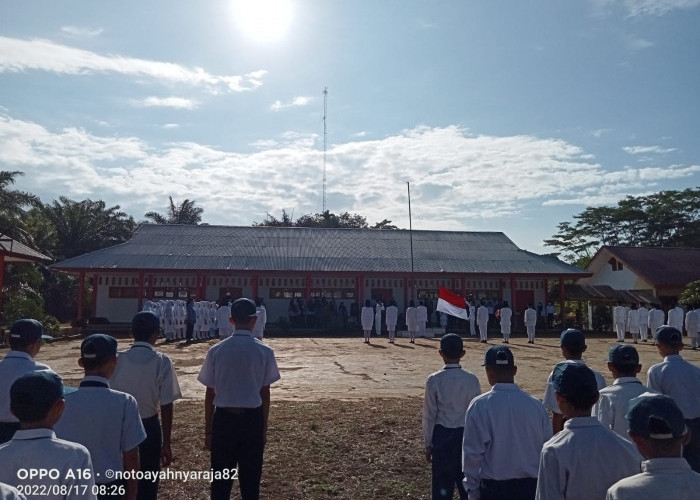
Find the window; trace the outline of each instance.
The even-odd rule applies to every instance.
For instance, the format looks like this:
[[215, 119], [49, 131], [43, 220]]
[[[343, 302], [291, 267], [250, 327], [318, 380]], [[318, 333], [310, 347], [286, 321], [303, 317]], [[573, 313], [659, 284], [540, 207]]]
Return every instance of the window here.
[[623, 269], [623, 264], [615, 259], [616, 258], [612, 258], [608, 261], [611, 266], [613, 272], [618, 271], [624, 270]]

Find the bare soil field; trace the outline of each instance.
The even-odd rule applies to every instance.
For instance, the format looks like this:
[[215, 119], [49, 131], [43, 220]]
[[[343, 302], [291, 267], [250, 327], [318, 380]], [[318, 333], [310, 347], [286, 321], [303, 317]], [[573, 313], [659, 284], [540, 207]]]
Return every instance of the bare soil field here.
[[[369, 499], [429, 499], [430, 467], [424, 460], [421, 421], [422, 396], [426, 377], [443, 366], [438, 354], [439, 339], [418, 339], [416, 344], [409, 344], [408, 339], [397, 339], [396, 345], [388, 344], [386, 337], [372, 337], [371, 345], [365, 345], [360, 338], [269, 338], [264, 341], [275, 350], [282, 379], [272, 386], [272, 404], [261, 497], [274, 500]], [[207, 349], [217, 341], [213, 340], [187, 346], [160, 343], [156, 346], [173, 359], [185, 398], [176, 403], [173, 450], [175, 457], [171, 470], [209, 470], [209, 453], [203, 448], [203, 409], [204, 387], [195, 380]], [[518, 369], [516, 381], [523, 389], [537, 397], [542, 397], [548, 375], [555, 363], [562, 360], [557, 337], [538, 338], [533, 346], [523, 335], [510, 340]], [[76, 385], [82, 375], [78, 364], [79, 340], [56, 342], [43, 346], [37, 358], [61, 374], [68, 385]], [[608, 350], [615, 344], [613, 334], [589, 336], [585, 361], [612, 382], [606, 363]], [[161, 499], [208, 498], [209, 483], [202, 481], [188, 482], [168, 480], [161, 483]], [[494, 336], [488, 345], [479, 343], [471, 336], [465, 339], [466, 355], [461, 366], [479, 376], [483, 392], [489, 389], [481, 363], [485, 349], [501, 341]], [[651, 343], [639, 343], [637, 347], [641, 357], [643, 382], [647, 367], [662, 360]], [[683, 356], [700, 367], [700, 351], [684, 350]], [[121, 338], [119, 348], [128, 349], [129, 341]], [[239, 498], [235, 483], [232, 498]]]

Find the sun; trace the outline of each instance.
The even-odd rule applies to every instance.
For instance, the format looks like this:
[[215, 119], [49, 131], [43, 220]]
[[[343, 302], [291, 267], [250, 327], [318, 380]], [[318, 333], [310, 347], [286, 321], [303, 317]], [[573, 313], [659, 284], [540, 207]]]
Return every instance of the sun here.
[[292, 20], [293, 14], [292, 0], [232, 0], [234, 19], [240, 30], [249, 38], [258, 42], [273, 42], [282, 39], [288, 30]]

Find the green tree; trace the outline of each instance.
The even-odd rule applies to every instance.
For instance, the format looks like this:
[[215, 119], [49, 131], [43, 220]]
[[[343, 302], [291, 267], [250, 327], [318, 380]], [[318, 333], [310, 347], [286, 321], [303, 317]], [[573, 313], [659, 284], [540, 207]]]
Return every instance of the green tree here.
[[29, 244], [31, 244], [26, 235], [22, 221], [26, 208], [34, 206], [39, 203], [39, 199], [35, 195], [22, 191], [11, 189], [9, 187], [15, 183], [15, 178], [24, 174], [19, 171], [0, 171], [0, 232], [6, 235]]
[[262, 222], [254, 222], [252, 226], [283, 227], [300, 227], [323, 228], [361, 228], [382, 229], [398, 229], [398, 227], [390, 223], [393, 221], [386, 219], [369, 227], [366, 218], [360, 215], [346, 212], [339, 214], [335, 214], [328, 211], [312, 214], [305, 214], [295, 220], [283, 209], [280, 219], [268, 213]]
[[689, 188], [682, 191], [662, 191], [652, 195], [636, 197], [629, 196], [618, 202], [616, 206], [588, 207], [582, 212], [574, 216], [574, 222], [562, 222], [557, 226], [558, 232], [544, 241], [545, 245], [557, 248], [569, 262], [584, 261], [590, 258], [600, 246], [643, 246], [658, 247], [677, 246], [700, 247], [700, 188]]
[[145, 217], [157, 224], [177, 224], [196, 225], [200, 223], [203, 210], [201, 207], [197, 207], [194, 200], [185, 199], [181, 204], [176, 205], [172, 197], [169, 197], [169, 206], [167, 214], [163, 214], [153, 211], [146, 213]]
[[679, 303], [685, 306], [692, 306], [696, 307], [700, 306], [700, 280], [694, 281], [687, 284], [680, 296]]

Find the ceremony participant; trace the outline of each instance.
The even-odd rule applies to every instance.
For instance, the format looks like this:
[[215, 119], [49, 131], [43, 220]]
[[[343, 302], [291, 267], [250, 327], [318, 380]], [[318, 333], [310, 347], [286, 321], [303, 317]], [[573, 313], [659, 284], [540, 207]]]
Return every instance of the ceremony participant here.
[[27, 373], [37, 371], [52, 370], [46, 365], [38, 362], [33, 359], [40, 351], [43, 339], [52, 339], [49, 335], [44, 335], [43, 325], [39, 321], [32, 319], [21, 319], [16, 321], [11, 325], [9, 335], [9, 343], [10, 349], [0, 363], [0, 444], [9, 441], [20, 426], [19, 420], [13, 414], [10, 409], [10, 389], [15, 380]]
[[[133, 317], [131, 328], [134, 342], [129, 350], [119, 353], [116, 368], [110, 379], [112, 389], [130, 394], [137, 400], [140, 417], [146, 433], [146, 438], [139, 446], [140, 467], [142, 471], [160, 471], [162, 465], [167, 468], [172, 461], [171, 432], [172, 428], [174, 401], [182, 397], [179, 385], [171, 359], [165, 354], [155, 351], [153, 347], [158, 338], [160, 329], [158, 319], [152, 312], [140, 312]], [[158, 481], [139, 480], [137, 499], [142, 500], [157, 499]]]
[[607, 366], [614, 378], [613, 384], [600, 390], [599, 398], [593, 409], [593, 415], [597, 417], [602, 424], [614, 431], [622, 437], [629, 440], [628, 431], [629, 427], [625, 416], [629, 401], [650, 390], [636, 377], [641, 369], [638, 352], [633, 346], [625, 345], [616, 345], [609, 350]]
[[690, 431], [690, 441], [684, 446], [683, 455], [693, 470], [700, 473], [700, 389], [700, 367], [693, 364], [683, 359], [679, 352], [683, 349], [682, 336], [678, 330], [669, 326], [663, 326], [654, 332], [654, 338], [658, 352], [664, 358], [663, 362], [651, 366], [647, 373], [647, 386], [654, 391], [672, 397], [681, 410], [686, 420], [686, 424]]
[[117, 360], [117, 342], [115, 338], [104, 334], [94, 334], [85, 338], [81, 344], [79, 364], [84, 370], [85, 376], [81, 381], [78, 390], [67, 395], [65, 399], [65, 408], [61, 417], [55, 425], [55, 432], [58, 437], [84, 445], [90, 452], [95, 471], [95, 483], [110, 493], [125, 485], [125, 495], [98, 495], [98, 498], [123, 498], [127, 500], [136, 499], [137, 489], [137, 481], [135, 477], [126, 481], [113, 480], [115, 471], [139, 471], [139, 445], [145, 440], [146, 434], [139, 413], [138, 404], [132, 395], [111, 389], [108, 381], [116, 368]]
[[419, 305], [416, 309], [416, 319], [418, 330], [418, 336], [422, 337], [426, 337], [426, 324], [428, 320], [428, 310], [423, 301], [420, 301]]
[[535, 497], [540, 452], [543, 445], [552, 435], [549, 418], [540, 401], [521, 390], [513, 381], [517, 371], [512, 353], [507, 346], [493, 346], [485, 351], [484, 365], [488, 381], [492, 387], [491, 391], [474, 398], [468, 407], [465, 418], [463, 446], [463, 470], [465, 477], [465, 487], [470, 499], [491, 500], [531, 500]]
[[667, 325], [677, 329], [679, 332], [683, 332], [684, 314], [684, 310], [675, 303], [673, 308], [669, 309], [668, 314], [668, 318]]
[[[205, 405], [205, 446], [211, 450], [211, 470], [220, 472], [237, 467], [239, 484], [242, 500], [258, 500], [263, 462], [263, 454], [267, 434], [270, 403], [270, 385], [281, 378], [272, 348], [253, 337], [251, 332], [257, 319], [255, 302], [246, 298], [239, 298], [232, 304], [232, 317], [236, 326], [235, 333], [228, 339], [209, 348], [197, 380], [206, 386]], [[211, 500], [230, 499], [234, 477], [227, 479], [214, 480], [211, 485]]]
[[445, 364], [441, 370], [430, 375], [426, 382], [422, 421], [424, 438], [426, 459], [432, 462], [432, 500], [451, 499], [456, 485], [461, 499], [468, 499], [463, 484], [464, 477], [461, 467], [461, 447], [463, 438], [465, 413], [470, 401], [481, 393], [479, 381], [476, 375], [461, 368], [460, 361], [465, 354], [461, 337], [455, 334], [448, 334], [441, 337], [439, 353]]
[[689, 306], [689, 309], [685, 316], [685, 328], [690, 341], [690, 349], [695, 351], [698, 347], [698, 334], [700, 330], [700, 308], [693, 306]]
[[476, 308], [473, 301], [467, 300], [468, 312], [468, 317], [470, 333], [471, 336], [476, 336], [475, 322], [476, 320]]
[[648, 325], [652, 335], [652, 337], [660, 327], [664, 325], [665, 317], [664, 311], [659, 308], [661, 307], [657, 304], [652, 304], [651, 309], [649, 312], [648, 321]]
[[628, 331], [630, 332], [633, 341], [636, 345], [638, 343], [639, 333], [639, 313], [636, 304], [630, 304], [630, 309], [628, 313], [627, 318]]
[[511, 324], [512, 310], [508, 306], [508, 302], [504, 302], [503, 306], [500, 310], [500, 325], [501, 331], [503, 338], [503, 343], [509, 343], [509, 340], [511, 332]]
[[395, 339], [396, 327], [398, 319], [398, 308], [395, 301], [391, 300], [390, 305], [386, 309], [386, 322], [389, 340], [390, 343], [395, 343]]
[[370, 338], [374, 320], [374, 311], [371, 305], [371, 301], [367, 299], [364, 306], [361, 311], [361, 316], [360, 320], [361, 324], [364, 334], [364, 342], [368, 344], [370, 343]]
[[682, 447], [690, 438], [682, 413], [671, 397], [661, 395], [648, 397], [639, 397], [631, 401], [627, 416], [630, 437], [645, 460], [641, 465], [641, 473], [620, 480], [608, 490], [606, 500], [657, 500], [667, 498], [675, 500], [697, 500], [700, 490], [700, 474], [692, 470], [682, 455]]
[[489, 316], [488, 309], [485, 305], [484, 301], [482, 299], [480, 307], [476, 310], [476, 322], [479, 330], [480, 338], [480, 343], [487, 343], [488, 339], [488, 324]]
[[[586, 365], [582, 357], [587, 348], [584, 335], [581, 331], [574, 329], [567, 329], [560, 335], [560, 346], [565, 362]], [[555, 434], [563, 429], [564, 419], [562, 412], [559, 408], [552, 379], [554, 372], [549, 375], [545, 392], [542, 403], [547, 410], [551, 411], [552, 415], [552, 423], [553, 433]], [[607, 384], [605, 378], [595, 370], [594, 372], [597, 382], [598, 389], [604, 388]]]
[[228, 303], [228, 299], [222, 298], [219, 303], [219, 307], [217, 309], [217, 324], [220, 338], [223, 339], [230, 337], [233, 333], [233, 326], [230, 321], [231, 319], [231, 309]]
[[415, 339], [417, 331], [418, 331], [417, 314], [414, 302], [412, 299], [409, 303], [409, 306], [406, 310], [405, 315], [405, 319], [408, 332], [409, 333], [410, 343], [415, 343]]
[[641, 458], [634, 445], [600, 423], [597, 418], [591, 415], [592, 408], [599, 396], [596, 377], [592, 370], [583, 364], [562, 362], [554, 368], [552, 380], [558, 404], [567, 420], [562, 431], [545, 443], [541, 453], [537, 483], [537, 500], [603, 500], [608, 488], [621, 479], [637, 473], [640, 466]]
[[618, 302], [618, 305], [613, 308], [613, 319], [617, 336], [617, 342], [624, 342], [625, 333], [626, 329], [627, 312], [625, 308], [622, 304], [622, 302]]
[[555, 309], [554, 305], [550, 302], [548, 302], [546, 306], [546, 319], [547, 327], [549, 328], [553, 328], [554, 319], [555, 313]]
[[266, 325], [267, 319], [266, 309], [263, 302], [263, 298], [257, 298], [255, 302], [256, 306], [256, 315], [257, 319], [254, 326], [252, 333], [255, 338], [262, 341], [264, 336], [264, 330]]
[[644, 306], [646, 305], [641, 302], [637, 310], [638, 314], [639, 328], [639, 335], [641, 342], [647, 342], [648, 336], [648, 330], [649, 310]]
[[528, 308], [524, 311], [524, 325], [525, 323], [528, 339], [528, 343], [534, 344], [536, 324], [537, 322], [537, 313], [532, 304], [528, 304]]
[[[80, 444], [56, 438], [53, 428], [64, 410], [63, 387], [61, 378], [53, 372], [44, 370], [27, 373], [15, 380], [10, 389], [10, 403], [12, 411], [19, 420], [21, 427], [9, 442], [0, 445], [0, 481], [9, 485], [22, 488], [29, 498], [38, 498], [54, 500], [92, 500], [96, 498], [93, 491], [95, 474], [93, 468], [90, 455], [86, 447]], [[19, 470], [30, 471], [56, 471], [53, 477], [36, 475], [25, 478], [20, 477]], [[35, 490], [37, 494], [29, 494]]]
[[384, 305], [381, 299], [377, 299], [375, 306], [375, 315], [374, 320], [375, 334], [380, 337], [382, 333], [382, 313], [385, 309]]
[[193, 341], [193, 337], [195, 324], [197, 320], [197, 315], [194, 306], [194, 301], [190, 296], [186, 302], [185, 309], [186, 307], [186, 315], [185, 319], [186, 325], [186, 343], [188, 344]]

